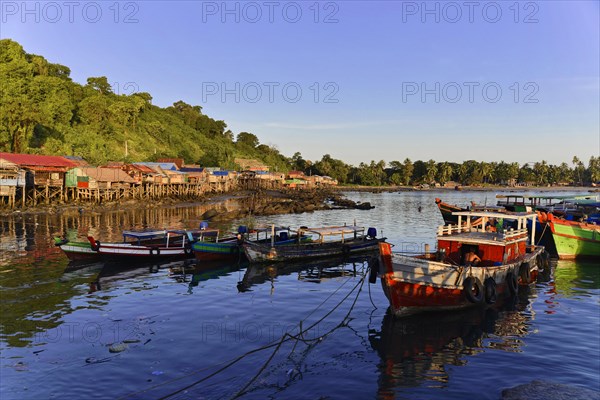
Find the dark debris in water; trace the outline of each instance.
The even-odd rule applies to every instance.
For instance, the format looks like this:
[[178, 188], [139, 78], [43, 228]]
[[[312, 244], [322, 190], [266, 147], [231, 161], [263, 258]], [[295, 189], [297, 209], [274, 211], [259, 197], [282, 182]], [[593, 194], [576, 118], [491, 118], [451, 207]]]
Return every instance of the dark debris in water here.
[[595, 400], [600, 400], [600, 391], [562, 384], [545, 381], [535, 380], [529, 383], [520, 385], [513, 388], [503, 390], [501, 400], [572, 400], [576, 399]]

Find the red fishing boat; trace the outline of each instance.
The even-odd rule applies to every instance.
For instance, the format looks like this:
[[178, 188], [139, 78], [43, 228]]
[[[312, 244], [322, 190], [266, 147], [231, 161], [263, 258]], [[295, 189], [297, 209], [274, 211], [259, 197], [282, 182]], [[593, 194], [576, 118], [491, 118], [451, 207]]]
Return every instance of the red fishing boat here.
[[[526, 220], [532, 219], [535, 227], [536, 214], [510, 214], [490, 212], [470, 212], [465, 211], [453, 213], [458, 219], [456, 226], [452, 224], [439, 226], [437, 236], [437, 251], [416, 255], [411, 255], [392, 252], [390, 243], [380, 243], [380, 272], [383, 289], [390, 302], [391, 309], [397, 317], [423, 311], [453, 309], [493, 303], [501, 296], [517, 294], [519, 284], [525, 285], [534, 281], [544, 260], [544, 247], [527, 244], [535, 234], [535, 228], [529, 237]], [[480, 219], [481, 223], [472, 226], [471, 221]], [[517, 227], [508, 229], [508, 225]]]

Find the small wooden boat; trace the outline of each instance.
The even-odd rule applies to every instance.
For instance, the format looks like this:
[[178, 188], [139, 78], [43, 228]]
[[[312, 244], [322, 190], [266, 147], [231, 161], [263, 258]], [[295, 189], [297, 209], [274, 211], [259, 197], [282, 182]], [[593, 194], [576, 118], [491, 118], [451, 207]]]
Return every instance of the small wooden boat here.
[[212, 230], [201, 229], [197, 230], [171, 230], [139, 232], [123, 231], [123, 242], [117, 243], [102, 243], [91, 236], [88, 237], [92, 250], [96, 251], [103, 260], [117, 261], [132, 260], [137, 260], [141, 261], [150, 260], [174, 260], [184, 258], [188, 258], [193, 256], [192, 245], [195, 241], [203, 240], [205, 234], [210, 237]]
[[88, 242], [78, 241], [71, 241], [65, 238], [58, 237], [54, 237], [55, 245], [61, 249], [70, 261], [92, 261], [100, 259], [97, 251], [92, 250], [91, 244], [87, 241]]
[[559, 259], [591, 259], [600, 260], [600, 225], [584, 222], [567, 220], [555, 217], [552, 213], [546, 214], [547, 222], [550, 228]]
[[[527, 285], [535, 280], [540, 266], [544, 263], [543, 246], [528, 245], [529, 238], [526, 222], [529, 218], [535, 222], [536, 214], [511, 214], [488, 212], [455, 212], [459, 222], [455, 225], [439, 226], [437, 240], [438, 249], [435, 253], [413, 254], [392, 253], [390, 243], [379, 243], [381, 260], [380, 273], [383, 289], [391, 305], [391, 309], [397, 317], [423, 311], [459, 309], [482, 304], [494, 304], [499, 295], [515, 295], [519, 284]], [[498, 220], [503, 219], [515, 220], [517, 228], [493, 231], [487, 227], [490, 219]], [[482, 223], [477, 226], [471, 225], [470, 220], [482, 218]], [[462, 225], [463, 217], [466, 221], [466, 225]], [[531, 237], [536, 237], [533, 231]]]
[[246, 256], [250, 262], [276, 262], [302, 259], [345, 256], [353, 254], [378, 250], [378, 243], [383, 242], [386, 238], [376, 238], [377, 232], [375, 228], [369, 228], [365, 234], [365, 227], [351, 226], [330, 226], [332, 227], [310, 228], [303, 227], [299, 229], [296, 237], [309, 236], [313, 238], [309, 241], [303, 242], [299, 240], [295, 243], [282, 246], [275, 246], [275, 242], [267, 243], [260, 243], [249, 241], [244, 241], [243, 246]]
[[[289, 227], [257, 227], [249, 230], [246, 226], [239, 226], [237, 234], [220, 239], [217, 230], [217, 235], [195, 243], [192, 246], [196, 259], [205, 261], [209, 260], [213, 261], [217, 260], [230, 261], [245, 259], [245, 255], [242, 246], [243, 241], [249, 241], [257, 243], [270, 243], [272, 238], [275, 246], [285, 245], [295, 243], [298, 237], [296, 233], [292, 232]], [[302, 237], [302, 242], [309, 237]]]
[[462, 208], [458, 206], [443, 202], [440, 198], [435, 198], [435, 202], [439, 209], [442, 215], [445, 224], [457, 224], [458, 220], [457, 216], [453, 215], [454, 212], [468, 211], [468, 208]]

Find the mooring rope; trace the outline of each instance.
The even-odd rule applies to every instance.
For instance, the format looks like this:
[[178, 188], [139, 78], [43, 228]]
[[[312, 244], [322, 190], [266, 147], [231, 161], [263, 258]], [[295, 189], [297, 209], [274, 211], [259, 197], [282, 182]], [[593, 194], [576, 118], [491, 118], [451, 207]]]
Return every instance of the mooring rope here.
[[[324, 304], [348, 282], [353, 278], [349, 278], [341, 285], [320, 304], [307, 315], [304, 319], [300, 321], [300, 330], [297, 335], [293, 335], [288, 332], [284, 333], [279, 340], [249, 351], [243, 354], [221, 364], [223, 366], [214, 372], [177, 390], [159, 398], [161, 400], [165, 400], [183, 392], [215, 376], [247, 357], [251, 355], [270, 348], [275, 348], [273, 352], [254, 377], [241, 389], [232, 398], [237, 398], [244, 394], [248, 388], [260, 375], [265, 370], [279, 350], [283, 343], [293, 340], [307, 344], [312, 344], [320, 341], [327, 336], [340, 327], [344, 325], [355, 305], [362, 290], [366, 275], [364, 273], [358, 283], [328, 312], [315, 322], [306, 328], [302, 328], [302, 323]], [[322, 322], [344, 303], [357, 288], [359, 289], [355, 298], [349, 310], [341, 322], [333, 328], [324, 334], [314, 339], [306, 339], [303, 335]], [[120, 397], [120, 399], [130, 398], [137, 395], [142, 394], [208, 370], [215, 366], [211, 366], [197, 370], [185, 375], [160, 384], [155, 385], [149, 388]]]

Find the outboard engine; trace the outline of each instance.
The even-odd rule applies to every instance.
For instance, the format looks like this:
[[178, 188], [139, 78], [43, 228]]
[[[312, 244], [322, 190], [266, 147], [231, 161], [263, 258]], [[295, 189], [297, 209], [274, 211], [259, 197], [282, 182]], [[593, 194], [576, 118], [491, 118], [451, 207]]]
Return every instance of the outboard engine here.
[[204, 230], [208, 228], [208, 226], [209, 226], [207, 221], [201, 221], [200, 226], [199, 224], [199, 229], [202, 230]]
[[372, 227], [369, 227], [367, 231], [367, 239], [375, 239], [377, 235], [377, 231], [376, 228]]

